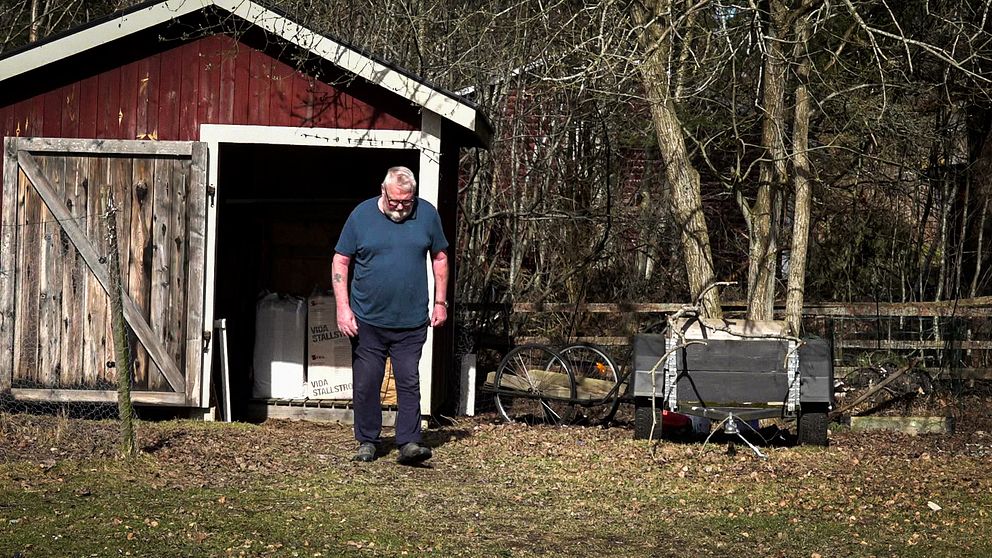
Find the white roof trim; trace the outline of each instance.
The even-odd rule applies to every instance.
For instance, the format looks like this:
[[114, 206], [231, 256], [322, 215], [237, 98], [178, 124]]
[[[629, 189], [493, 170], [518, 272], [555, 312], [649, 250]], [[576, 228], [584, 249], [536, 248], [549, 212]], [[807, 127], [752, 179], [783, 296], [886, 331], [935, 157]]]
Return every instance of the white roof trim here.
[[332, 128], [309, 128], [273, 126], [218, 124], [200, 124], [200, 140], [209, 143], [277, 144], [324, 147], [346, 147], [392, 149], [415, 149], [429, 152], [437, 156], [440, 152], [440, 145], [434, 136], [422, 131], [396, 130], [371, 130]]
[[0, 82], [17, 75], [127, 36], [148, 28], [202, 9], [215, 3], [209, 0], [169, 0], [123, 16], [109, 20], [97, 25], [30, 49], [0, 61]]
[[99, 46], [176, 18], [213, 6], [223, 9], [368, 81], [395, 93], [477, 134], [484, 135], [488, 132], [479, 128], [479, 116], [476, 109], [388, 67], [344, 45], [301, 26], [283, 16], [249, 0], [167, 0], [30, 49], [0, 61], [0, 82], [20, 74]]

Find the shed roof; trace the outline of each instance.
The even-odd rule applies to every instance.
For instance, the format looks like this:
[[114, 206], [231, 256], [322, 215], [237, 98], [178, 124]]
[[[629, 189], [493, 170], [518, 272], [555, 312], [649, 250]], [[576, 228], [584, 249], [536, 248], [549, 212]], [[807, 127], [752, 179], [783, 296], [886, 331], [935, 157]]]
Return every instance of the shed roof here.
[[488, 145], [492, 132], [491, 124], [477, 104], [430, 83], [407, 70], [382, 60], [339, 39], [315, 32], [297, 23], [281, 11], [252, 0], [150, 0], [127, 9], [0, 55], [0, 88], [8, 80], [34, 70], [182, 17], [207, 10], [217, 10], [237, 17], [256, 27], [370, 82], [434, 113], [466, 130], [484, 145]]

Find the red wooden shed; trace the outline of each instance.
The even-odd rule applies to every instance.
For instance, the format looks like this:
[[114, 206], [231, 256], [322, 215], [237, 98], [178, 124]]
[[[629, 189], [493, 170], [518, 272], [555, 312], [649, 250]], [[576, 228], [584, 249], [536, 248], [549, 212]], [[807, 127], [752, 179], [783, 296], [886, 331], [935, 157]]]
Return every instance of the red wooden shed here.
[[[137, 339], [135, 402], [201, 409], [210, 407], [215, 318], [228, 320], [232, 389], [235, 401], [245, 403], [254, 334], [254, 302], [261, 288], [302, 296], [330, 286], [329, 266], [334, 243], [347, 214], [359, 201], [376, 195], [386, 168], [400, 163], [417, 171], [421, 196], [438, 206], [450, 241], [455, 235], [458, 150], [487, 145], [491, 125], [475, 105], [336, 39], [310, 31], [278, 11], [247, 0], [163, 0], [146, 3], [0, 57], [0, 131], [4, 136], [2, 222], [0, 241], [0, 396], [33, 401], [114, 401], [113, 351], [107, 306], [107, 248], [102, 221], [109, 193], [116, 199], [122, 273], [127, 289], [124, 313]], [[451, 400], [454, 371], [452, 326], [432, 331], [422, 362], [422, 410], [431, 415]]]

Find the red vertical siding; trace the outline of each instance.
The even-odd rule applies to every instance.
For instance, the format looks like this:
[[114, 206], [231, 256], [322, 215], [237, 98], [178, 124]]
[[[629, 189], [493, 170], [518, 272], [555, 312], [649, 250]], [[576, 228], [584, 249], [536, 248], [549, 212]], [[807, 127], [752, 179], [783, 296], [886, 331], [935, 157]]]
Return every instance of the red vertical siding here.
[[[12, 136], [13, 114], [10, 107], [0, 106], [0, 133], [3, 137]], [[0, 177], [3, 177], [3, 162], [6, 157], [0, 156]], [[0, 211], [2, 211], [2, 202], [0, 202]], [[0, 144], [0, 149], [2, 149], [2, 144]]]
[[198, 139], [199, 122], [197, 106], [199, 89], [200, 67], [201, 63], [199, 47], [203, 40], [185, 44], [178, 49], [181, 57], [181, 77], [179, 99], [179, 108], [180, 116], [176, 139], [185, 141]]
[[350, 96], [344, 95], [341, 91], [322, 81], [317, 81], [314, 85], [315, 116], [312, 122], [314, 127], [350, 127], [353, 123], [345, 117], [351, 112]]
[[21, 101], [10, 106], [11, 116], [11, 135], [18, 136], [25, 136], [25, 129], [29, 115], [30, 100], [26, 101]]
[[97, 130], [98, 96], [98, 80], [95, 75], [80, 82], [79, 103], [79, 137], [84, 138], [92, 138], [96, 137]]
[[146, 130], [150, 137], [157, 138], [159, 125], [161, 96], [161, 74], [162, 56], [152, 56], [148, 60], [147, 78], [147, 119]]
[[[0, 131], [5, 137], [8, 136], [13, 135], [13, 113], [10, 107], [0, 106]], [[0, 161], [2, 161], [3, 157], [0, 157]]]
[[[199, 64], [197, 107], [197, 122], [202, 123], [220, 123], [220, 117], [221, 57], [225, 46], [218, 36], [211, 36], [198, 41], [200, 55]], [[195, 136], [198, 137], [199, 125], [195, 129]]]
[[36, 136], [43, 135], [44, 113], [44, 95], [39, 95], [29, 101], [29, 114], [27, 121], [26, 131], [32, 136]]
[[62, 131], [61, 133], [62, 137], [72, 138], [79, 137], [79, 107], [80, 83], [74, 83], [61, 88], [63, 104], [61, 114], [62, 121], [61, 125]]
[[141, 139], [151, 139], [158, 138], [159, 96], [159, 90], [161, 85], [159, 71], [161, 63], [161, 56], [156, 55], [143, 59], [138, 62], [135, 114], [135, 122], [136, 126], [135, 137]]
[[120, 67], [103, 72], [98, 77], [98, 108], [96, 124], [96, 137], [100, 139], [118, 139], [123, 138], [121, 122], [122, 122], [122, 113], [120, 105], [121, 73]]
[[218, 112], [216, 122], [220, 124], [231, 124], [234, 120], [234, 111], [236, 80], [237, 61], [240, 56], [239, 52], [243, 49], [222, 45], [218, 50], [220, 61], [220, 81], [218, 97]]
[[312, 82], [316, 80], [310, 76], [297, 72], [293, 81], [293, 88], [294, 110], [295, 122], [304, 126], [312, 126], [313, 116], [313, 93]]
[[137, 98], [140, 79], [139, 62], [133, 62], [121, 67], [120, 102], [119, 106], [121, 117], [121, 136], [125, 139], [137, 139]]
[[249, 105], [251, 100], [250, 91], [251, 53], [253, 49], [238, 45], [235, 49], [237, 55], [234, 66], [234, 72], [232, 116], [232, 122], [245, 123], [249, 122], [250, 107]]
[[294, 120], [292, 116], [293, 108], [292, 89], [296, 71], [281, 61], [273, 58], [271, 73], [271, 87], [269, 99], [269, 124], [275, 126], [290, 126]]
[[272, 58], [254, 49], [251, 49], [250, 56], [249, 90], [248, 97], [248, 118], [246, 124], [257, 125], [269, 125], [269, 98], [271, 86], [271, 70]]
[[182, 61], [177, 48], [160, 55], [160, 81], [158, 89], [158, 140], [174, 140], [178, 138], [180, 111], [180, 99], [181, 67]]
[[63, 105], [62, 98], [62, 87], [49, 92], [42, 97], [43, 108], [43, 112], [41, 134], [47, 137], [60, 137], [62, 133], [62, 116], [61, 114]]

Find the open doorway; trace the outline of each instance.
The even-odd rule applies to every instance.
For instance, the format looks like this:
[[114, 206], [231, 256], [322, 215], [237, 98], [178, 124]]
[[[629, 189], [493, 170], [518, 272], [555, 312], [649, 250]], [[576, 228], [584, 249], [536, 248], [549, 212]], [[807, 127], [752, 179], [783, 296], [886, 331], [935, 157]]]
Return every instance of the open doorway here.
[[301, 297], [331, 289], [330, 265], [334, 247], [347, 216], [358, 203], [379, 194], [379, 186], [389, 166], [404, 165], [418, 171], [419, 151], [408, 149], [374, 149], [257, 144], [223, 144], [219, 144], [217, 181], [218, 187], [215, 318], [227, 318], [229, 368], [233, 418], [245, 417], [252, 394], [251, 375], [255, 336], [255, 309], [260, 293], [271, 292]]

